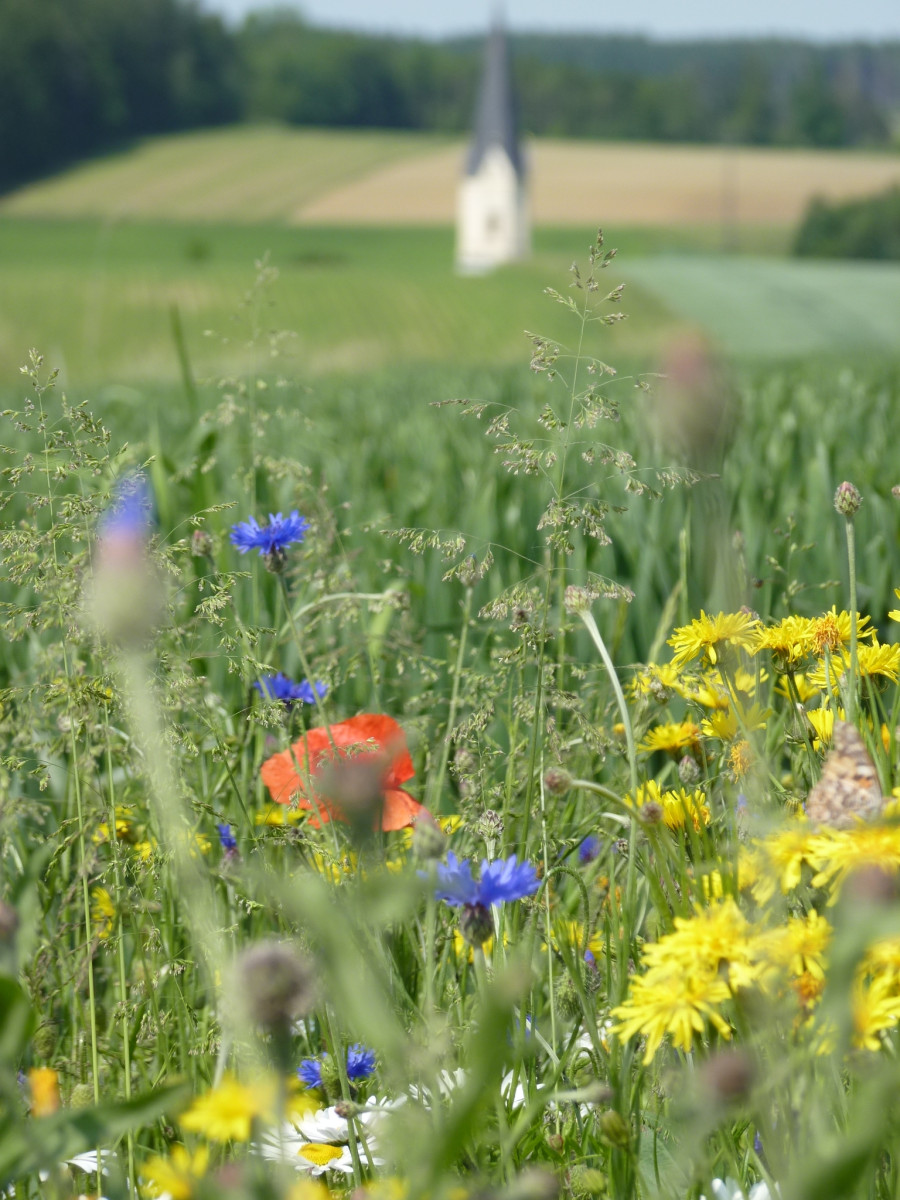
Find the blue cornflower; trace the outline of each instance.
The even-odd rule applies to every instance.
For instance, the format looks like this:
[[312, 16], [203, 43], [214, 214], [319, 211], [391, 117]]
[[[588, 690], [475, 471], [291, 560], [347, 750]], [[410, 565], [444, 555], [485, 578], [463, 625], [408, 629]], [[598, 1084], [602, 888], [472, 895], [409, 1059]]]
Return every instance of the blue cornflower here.
[[140, 540], [146, 537], [152, 524], [153, 500], [147, 477], [139, 473], [133, 473], [119, 480], [115, 487], [110, 507], [103, 513], [98, 524], [98, 534], [101, 539], [120, 538]]
[[316, 697], [323, 698], [327, 692], [327, 686], [321, 681], [316, 682], [315, 687], [307, 680], [296, 683], [282, 673], [264, 677], [253, 685], [264, 698], [282, 702], [288, 707], [297, 700], [307, 704], [314, 704]]
[[347, 1053], [347, 1071], [348, 1079], [353, 1080], [366, 1078], [374, 1072], [376, 1060], [375, 1052], [364, 1047], [359, 1042], [349, 1047]]
[[596, 860], [599, 856], [601, 848], [601, 844], [599, 838], [594, 835], [587, 835], [580, 844], [578, 850], [578, 857], [581, 864], [586, 865]]
[[481, 879], [476, 882], [472, 876], [471, 862], [467, 860], [458, 861], [454, 852], [450, 851], [447, 856], [447, 865], [437, 864], [438, 885], [435, 898], [444, 900], [450, 904], [485, 908], [507, 901], [514, 901], [534, 893], [540, 884], [532, 865], [528, 861], [519, 863], [515, 855], [511, 855], [505, 860], [481, 861]]
[[[348, 1080], [355, 1081], [367, 1078], [374, 1072], [376, 1061], [375, 1052], [366, 1048], [361, 1043], [355, 1043], [348, 1048], [346, 1056], [346, 1069]], [[309, 1058], [302, 1060], [297, 1072], [299, 1078], [309, 1088], [323, 1088], [323, 1065], [327, 1067], [330, 1056], [326, 1053], [319, 1058]]]
[[467, 942], [474, 946], [482, 946], [494, 933], [490, 906], [520, 899], [538, 890], [539, 882], [533, 866], [528, 861], [520, 863], [514, 854], [505, 860], [481, 861], [479, 881], [473, 880], [471, 863], [467, 860], [459, 861], [451, 850], [447, 856], [447, 865], [437, 864], [438, 885], [434, 896], [454, 906], [463, 906], [463, 911], [460, 918], [460, 931]]
[[237, 850], [237, 843], [229, 824], [218, 824], [217, 828], [222, 849], [227, 852], [232, 852]]
[[252, 549], [258, 549], [260, 556], [282, 557], [286, 546], [296, 542], [302, 542], [310, 523], [294, 509], [286, 519], [282, 513], [269, 514], [269, 526], [260, 526], [255, 517], [251, 516], [247, 521], [234, 524], [229, 539], [242, 555]]
[[303, 1083], [309, 1088], [322, 1088], [323, 1084], [322, 1077], [322, 1069], [321, 1062], [317, 1059], [309, 1058], [302, 1061], [297, 1071], [298, 1076]]

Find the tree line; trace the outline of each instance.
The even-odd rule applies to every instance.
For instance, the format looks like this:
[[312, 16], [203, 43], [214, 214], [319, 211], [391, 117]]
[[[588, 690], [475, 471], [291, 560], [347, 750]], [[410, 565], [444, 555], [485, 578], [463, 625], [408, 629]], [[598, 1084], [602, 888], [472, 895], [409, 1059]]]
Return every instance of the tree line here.
[[[475, 38], [434, 43], [340, 32], [313, 27], [288, 9], [254, 13], [235, 29], [188, 0], [0, 0], [0, 187], [7, 188], [83, 157], [119, 147], [134, 137], [238, 121], [280, 121], [300, 125], [376, 127], [464, 132], [470, 126], [481, 65], [481, 42]], [[816, 46], [798, 42], [755, 41], [663, 43], [644, 38], [521, 36], [512, 39], [522, 131], [555, 136], [819, 146], [888, 145], [900, 110], [900, 44]]]

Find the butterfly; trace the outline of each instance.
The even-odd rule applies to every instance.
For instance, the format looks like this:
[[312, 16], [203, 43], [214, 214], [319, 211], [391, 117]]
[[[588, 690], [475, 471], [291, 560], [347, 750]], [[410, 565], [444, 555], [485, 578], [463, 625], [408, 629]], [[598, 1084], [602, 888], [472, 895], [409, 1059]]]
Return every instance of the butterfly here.
[[805, 805], [807, 816], [813, 821], [839, 829], [852, 828], [857, 817], [872, 821], [878, 817], [891, 797], [884, 797], [875, 766], [857, 729], [848, 722], [834, 720], [832, 746], [825, 760], [820, 778], [810, 792]]

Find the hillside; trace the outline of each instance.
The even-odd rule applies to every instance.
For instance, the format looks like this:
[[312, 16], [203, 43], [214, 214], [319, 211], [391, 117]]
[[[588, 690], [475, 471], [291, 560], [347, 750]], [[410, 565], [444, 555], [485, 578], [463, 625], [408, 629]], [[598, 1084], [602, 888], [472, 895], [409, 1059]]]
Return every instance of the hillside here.
[[[292, 129], [275, 126], [240, 126], [146, 140], [120, 154], [96, 159], [0, 199], [0, 213], [11, 216], [210, 221], [370, 225], [401, 224], [446, 225], [453, 222], [456, 186], [464, 142], [438, 135], [397, 132]], [[794, 223], [814, 194], [836, 199], [865, 195], [900, 180], [900, 156], [885, 153], [590, 142], [543, 138], [528, 143], [534, 223], [544, 227], [703, 225], [729, 223], [779, 226]]]

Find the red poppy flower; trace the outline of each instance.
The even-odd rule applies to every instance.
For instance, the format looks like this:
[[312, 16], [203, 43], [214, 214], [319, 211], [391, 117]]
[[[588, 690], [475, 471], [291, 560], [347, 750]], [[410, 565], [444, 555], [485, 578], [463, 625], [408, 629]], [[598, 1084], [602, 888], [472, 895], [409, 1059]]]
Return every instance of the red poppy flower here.
[[377, 803], [381, 810], [381, 828], [386, 831], [396, 830], [412, 825], [425, 809], [399, 786], [415, 774], [402, 729], [390, 716], [375, 714], [362, 714], [340, 723], [311, 729], [288, 750], [274, 755], [262, 765], [261, 776], [275, 803], [287, 804], [295, 802], [302, 808], [316, 813], [310, 824], [347, 818], [338, 799], [321, 795], [322, 785], [331, 786], [340, 773], [333, 765], [336, 761], [363, 769], [373, 778], [373, 767], [377, 771], [378, 791]]

